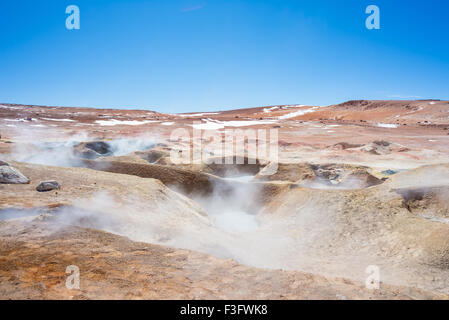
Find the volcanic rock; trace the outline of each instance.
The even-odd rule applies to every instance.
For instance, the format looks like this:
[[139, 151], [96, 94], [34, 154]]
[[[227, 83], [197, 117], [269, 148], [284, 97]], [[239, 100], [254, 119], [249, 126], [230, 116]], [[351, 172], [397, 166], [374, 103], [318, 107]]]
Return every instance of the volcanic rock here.
[[40, 182], [40, 183], [36, 188], [37, 191], [40, 192], [44, 192], [51, 191], [56, 189], [60, 190], [61, 186], [57, 181], [43, 181], [45, 182]]
[[0, 183], [5, 184], [27, 184], [31, 181], [26, 177], [21, 173], [21, 172], [14, 168], [8, 165], [3, 165], [1, 166], [0, 167]]

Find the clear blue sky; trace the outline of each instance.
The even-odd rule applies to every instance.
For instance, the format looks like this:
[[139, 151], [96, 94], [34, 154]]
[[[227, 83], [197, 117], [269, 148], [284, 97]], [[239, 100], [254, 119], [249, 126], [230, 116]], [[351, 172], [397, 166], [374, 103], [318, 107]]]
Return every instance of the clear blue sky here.
[[[113, 0], [17, 0], [0, 2], [0, 102], [89, 107], [148, 108], [163, 112], [203, 111], [280, 104], [299, 104], [328, 105], [351, 99], [437, 98], [449, 100], [449, 0], [408, 1], [402, 0], [270, 0], [137, 0], [133, 1]], [[372, 3], [380, 7], [381, 14], [381, 30], [365, 29], [365, 8]], [[78, 5], [81, 12], [81, 29], [69, 31], [65, 26], [65, 8], [72, 4]]]

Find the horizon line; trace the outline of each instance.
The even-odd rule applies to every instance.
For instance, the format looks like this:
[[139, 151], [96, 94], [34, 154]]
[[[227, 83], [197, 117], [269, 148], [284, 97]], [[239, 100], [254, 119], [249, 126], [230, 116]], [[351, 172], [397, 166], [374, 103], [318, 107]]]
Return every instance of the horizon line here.
[[[32, 104], [11, 103], [7, 102], [0, 102], [0, 106], [19, 106], [32, 107], [55, 108], [77, 108], [84, 109], [107, 110], [116, 110], [139, 111], [150, 111], [158, 113], [171, 114], [185, 114], [197, 112], [212, 112], [210, 111], [206, 111], [196, 110], [187, 112], [171, 113], [166, 113], [159, 111], [157, 111], [158, 107], [150, 107], [146, 108], [130, 107], [130, 110], [123, 107], [102, 107], [82, 106], [54, 105]], [[297, 103], [283, 104], [272, 104], [249, 107], [232, 107], [226, 110], [212, 110], [223, 112], [225, 111], [240, 110], [261, 108], [272, 107], [290, 106], [323, 107], [327, 107], [334, 106], [354, 101], [421, 101], [449, 101], [449, 100], [435, 99], [405, 99], [407, 98], [402, 99], [398, 98], [399, 99], [352, 99], [337, 103], [328, 105], [310, 105]]]

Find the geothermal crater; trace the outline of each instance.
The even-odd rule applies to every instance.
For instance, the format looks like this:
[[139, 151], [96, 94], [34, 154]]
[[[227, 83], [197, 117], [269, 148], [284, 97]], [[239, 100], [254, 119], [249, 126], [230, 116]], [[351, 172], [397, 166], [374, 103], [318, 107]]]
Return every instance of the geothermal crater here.
[[[0, 298], [68, 298], [188, 298], [337, 299], [341, 297], [383, 299], [444, 298], [449, 292], [449, 163], [447, 101], [351, 101], [338, 105], [325, 107], [297, 106], [276, 106], [209, 113], [170, 115], [155, 112], [42, 107], [4, 104], [0, 106]], [[219, 136], [229, 129], [278, 130], [277, 153], [255, 158], [248, 146], [253, 138], [259, 144], [264, 137], [256, 135], [246, 139], [243, 155], [211, 139], [211, 133], [187, 144], [201, 143], [206, 152], [186, 163], [176, 163], [171, 155], [179, 153], [179, 141], [173, 140], [172, 133], [179, 127], [189, 132], [204, 128]], [[65, 268], [70, 265], [80, 266], [82, 287], [74, 292], [65, 287]], [[364, 284], [373, 265], [380, 270], [379, 289], [370, 289]], [[60, 187], [36, 191], [42, 182]]]

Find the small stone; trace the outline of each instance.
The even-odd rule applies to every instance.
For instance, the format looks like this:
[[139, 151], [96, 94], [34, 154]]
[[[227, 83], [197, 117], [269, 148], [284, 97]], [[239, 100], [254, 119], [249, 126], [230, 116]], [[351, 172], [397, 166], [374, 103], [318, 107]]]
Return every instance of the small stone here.
[[61, 185], [56, 181], [43, 181], [45, 182], [41, 182], [36, 188], [37, 191], [40, 192], [45, 192], [55, 190], [57, 189], [58, 191], [61, 187]]

